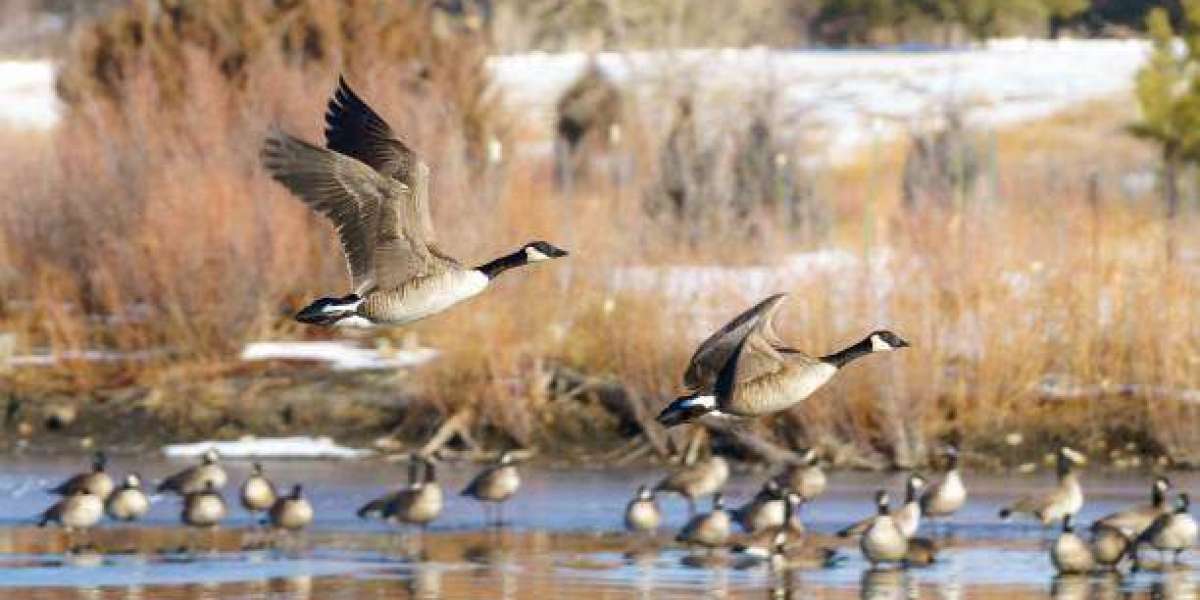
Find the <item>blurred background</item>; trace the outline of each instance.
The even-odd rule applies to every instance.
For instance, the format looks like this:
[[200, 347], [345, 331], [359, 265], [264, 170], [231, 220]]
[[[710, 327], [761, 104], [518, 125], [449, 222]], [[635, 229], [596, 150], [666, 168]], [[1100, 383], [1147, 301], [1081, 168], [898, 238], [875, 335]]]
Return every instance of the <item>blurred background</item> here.
[[[650, 418], [679, 390], [682, 370], [695, 345], [719, 324], [768, 293], [791, 293], [779, 323], [785, 338], [813, 353], [831, 352], [882, 326], [912, 341], [912, 350], [857, 365], [803, 406], [741, 432], [712, 431], [725, 452], [754, 458], [772, 450], [818, 446], [839, 465], [920, 466], [940, 442], [961, 442], [978, 462], [1004, 466], [1031, 460], [1058, 443], [1069, 443], [1119, 468], [1200, 461], [1199, 253], [1194, 231], [1200, 194], [1200, 2], [1116, 0], [358, 0], [140, 0], [134, 1], [0, 0], [0, 396], [4, 447], [151, 447], [162, 441], [310, 432], [400, 446], [425, 439], [451, 419], [466, 445], [534, 447], [560, 457], [665, 458], [683, 449]], [[266, 175], [257, 161], [261, 140], [273, 123], [310, 140], [321, 139], [323, 108], [341, 73], [433, 167], [433, 210], [443, 247], [470, 264], [541, 238], [571, 250], [571, 259], [500, 280], [492, 293], [417, 325], [350, 340], [290, 320], [313, 296], [342, 294], [349, 285], [332, 230]]]

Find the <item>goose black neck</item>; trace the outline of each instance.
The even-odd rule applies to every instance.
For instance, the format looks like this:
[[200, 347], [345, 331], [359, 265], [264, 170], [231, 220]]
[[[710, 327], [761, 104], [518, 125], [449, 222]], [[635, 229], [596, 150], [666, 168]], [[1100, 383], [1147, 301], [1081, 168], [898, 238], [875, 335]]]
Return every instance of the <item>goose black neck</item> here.
[[1164, 504], [1166, 499], [1160, 486], [1156, 484], [1152, 489], [1152, 506], [1156, 507], [1160, 507]]
[[510, 269], [528, 264], [528, 257], [523, 248], [510, 254], [502, 256], [480, 266], [475, 269], [484, 274], [489, 280]]
[[834, 366], [840, 368], [853, 361], [872, 352], [872, 346], [869, 337], [859, 342], [835, 353], [824, 356], [820, 358], [821, 361]]

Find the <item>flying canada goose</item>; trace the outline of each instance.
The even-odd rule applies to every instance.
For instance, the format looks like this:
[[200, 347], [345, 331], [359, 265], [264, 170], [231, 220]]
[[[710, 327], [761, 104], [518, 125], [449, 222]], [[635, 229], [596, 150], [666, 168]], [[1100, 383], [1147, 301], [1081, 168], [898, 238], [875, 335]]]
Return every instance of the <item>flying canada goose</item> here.
[[733, 511], [734, 518], [745, 531], [752, 534], [768, 530], [773, 530], [783, 527], [787, 523], [797, 533], [803, 533], [803, 527], [798, 520], [787, 521], [788, 511], [786, 493], [774, 479], [768, 479], [760, 490], [751, 500], [741, 507]]
[[352, 293], [338, 298], [325, 297], [314, 301], [296, 315], [298, 321], [315, 325], [359, 327], [402, 325], [436, 314], [485, 290], [494, 278], [507, 270], [527, 264], [567, 256], [567, 252], [543, 241], [530, 242], [512, 253], [473, 268], [465, 267], [436, 246], [429, 208], [429, 169], [410, 148], [396, 138], [390, 126], [351, 90], [343, 78], [326, 110], [326, 150], [276, 130], [270, 133], [263, 144], [262, 162], [271, 175], [314, 211], [328, 217], [338, 233], [352, 279]]
[[105, 509], [110, 518], [119, 521], [133, 521], [145, 515], [149, 508], [149, 501], [141, 486], [141, 480], [139, 475], [131, 473], [126, 475], [122, 485], [115, 490], [107, 499], [105, 503]]
[[1082, 574], [1089, 573], [1097, 567], [1090, 547], [1075, 533], [1072, 514], [1067, 514], [1062, 519], [1062, 531], [1051, 547], [1050, 552], [1051, 563], [1059, 574]]
[[255, 462], [252, 467], [252, 473], [243, 483], [240, 489], [240, 501], [242, 505], [249, 513], [256, 514], [270, 510], [276, 503], [278, 496], [275, 486], [265, 475], [261, 463]]
[[356, 512], [357, 516], [364, 519], [369, 518], [384, 518], [388, 506], [401, 495], [414, 492], [424, 484], [420, 481], [421, 457], [418, 453], [414, 452], [409, 455], [408, 468], [408, 480], [405, 486], [369, 501], [360, 507]]
[[948, 467], [942, 479], [928, 486], [922, 494], [920, 500], [921, 515], [931, 521], [950, 517], [965, 505], [967, 498], [967, 490], [961, 475], [959, 461], [959, 449], [952, 445], [943, 450], [948, 462]]
[[724, 509], [722, 493], [718, 492], [713, 495], [712, 510], [694, 517], [686, 523], [676, 537], [676, 542], [703, 547], [710, 550], [725, 546], [730, 534], [731, 525], [729, 515]]
[[506, 451], [501, 454], [497, 463], [484, 469], [462, 490], [461, 495], [474, 498], [484, 503], [485, 514], [489, 504], [496, 504], [496, 516], [494, 522], [496, 526], [502, 525], [502, 512], [503, 504], [516, 493], [520, 485], [520, 479], [513, 455], [510, 451]]
[[1152, 484], [1150, 503], [1136, 506], [1110, 514], [1094, 522], [1093, 529], [1102, 526], [1112, 527], [1118, 529], [1129, 539], [1135, 539], [1153, 523], [1156, 518], [1171, 511], [1166, 499], [1171, 486], [1169, 479], [1162, 476], [1157, 476]]
[[1179, 563], [1181, 553], [1196, 544], [1198, 531], [1197, 522], [1189, 513], [1190, 497], [1187, 493], [1180, 493], [1177, 497], [1175, 511], [1161, 515], [1130, 545], [1135, 570], [1140, 569], [1140, 565], [1137, 552], [1140, 546], [1148, 544], [1160, 552], [1173, 552], [1173, 563]]
[[1092, 535], [1090, 546], [1093, 557], [1098, 566], [1106, 570], [1114, 570], [1129, 551], [1130, 539], [1123, 531], [1115, 527], [1101, 523], [1094, 523], [1091, 528]]
[[880, 489], [876, 496], [878, 514], [863, 533], [860, 540], [860, 547], [864, 556], [873, 566], [884, 562], [903, 562], [907, 556], [908, 548], [908, 539], [890, 514], [888, 493]]
[[637, 494], [628, 504], [624, 514], [624, 521], [626, 529], [631, 532], [653, 532], [658, 528], [661, 522], [661, 512], [655, 500], [655, 494], [647, 485], [640, 485]]
[[38, 527], [43, 527], [52, 522], [58, 524], [68, 531], [86, 530], [96, 525], [104, 514], [104, 502], [101, 497], [93, 493], [85, 487], [80, 488], [59, 500], [42, 513], [39, 520]]
[[197, 528], [213, 528], [227, 516], [226, 504], [213, 480], [205, 480], [203, 490], [190, 492], [185, 495], [181, 518], [182, 522], [189, 526]]
[[806, 502], [810, 502], [824, 492], [827, 484], [827, 477], [819, 463], [819, 456], [814, 448], [808, 448], [801, 456], [801, 463], [790, 466], [785, 473], [780, 476], [779, 481], [780, 485], [786, 489], [796, 493]]
[[774, 330], [773, 321], [786, 294], [777, 294], [769, 297], [736, 317], [702, 343], [693, 356], [684, 375], [684, 384], [690, 392], [668, 405], [656, 418], [662, 425], [669, 427], [692, 421], [706, 414], [748, 418], [779, 412], [797, 405], [825, 384], [846, 364], [869, 353], [894, 350], [910, 345], [890, 331], [875, 331], [859, 342], [838, 352], [817, 358], [790, 347], [780, 340]]
[[104, 452], [96, 452], [93, 457], [92, 468], [89, 472], [76, 474], [52, 489], [47, 490], [51, 493], [65, 496], [74, 494], [79, 491], [85, 489], [95, 496], [103, 500], [109, 496], [114, 488], [114, 482], [106, 471], [107, 457]]
[[1006, 519], [1015, 513], [1029, 514], [1045, 527], [1069, 515], [1078, 514], [1084, 502], [1083, 492], [1074, 466], [1086, 464], [1086, 456], [1068, 447], [1064, 446], [1059, 448], [1056, 457], [1058, 486], [1040, 495], [1025, 496], [999, 511], [1000, 518]]
[[385, 519], [407, 524], [414, 524], [426, 529], [430, 523], [438, 517], [443, 507], [443, 495], [441, 487], [437, 481], [435, 464], [426, 456], [418, 455], [417, 459], [422, 469], [421, 477], [412, 488], [394, 496], [384, 509], [383, 515]]
[[690, 516], [695, 514], [695, 499], [716, 493], [725, 485], [729, 476], [729, 467], [727, 461], [721, 456], [713, 455], [708, 458], [684, 467], [661, 480], [654, 488], [655, 492], [671, 492], [681, 494], [688, 502]]
[[268, 511], [269, 522], [273, 528], [291, 531], [297, 531], [306, 527], [312, 522], [314, 515], [313, 507], [304, 495], [302, 485], [295, 484], [289, 495], [277, 499]]
[[[912, 472], [906, 480], [906, 501], [899, 511], [889, 517], [906, 537], [910, 539], [914, 537], [919, 527], [922, 514], [919, 498], [920, 491], [924, 488], [925, 480], [918, 474]], [[863, 535], [870, 527], [883, 513], [879, 513], [849, 526], [838, 532], [838, 537], [847, 537]]]
[[157, 493], [173, 492], [183, 496], [207, 490], [210, 483], [212, 488], [219, 491], [226, 485], [228, 478], [226, 473], [219, 463], [219, 455], [215, 449], [210, 448], [203, 454], [201, 463], [184, 469], [170, 476], [161, 482], [157, 488]]

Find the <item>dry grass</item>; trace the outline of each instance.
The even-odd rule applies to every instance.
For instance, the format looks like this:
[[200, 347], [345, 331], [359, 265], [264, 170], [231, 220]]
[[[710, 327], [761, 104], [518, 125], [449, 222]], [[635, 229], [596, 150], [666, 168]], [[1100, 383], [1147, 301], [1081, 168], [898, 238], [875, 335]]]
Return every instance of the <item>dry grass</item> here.
[[[791, 414], [778, 418], [774, 431], [792, 443], [853, 444], [903, 461], [919, 460], [937, 439], [964, 439], [969, 447], [994, 450], [1008, 432], [1023, 432], [1027, 441], [1009, 454], [1029, 457], [1050, 443], [1065, 439], [1092, 449], [1137, 443], [1141, 452], [1168, 451], [1177, 458], [1196, 461], [1195, 409], [1180, 392], [1198, 387], [1194, 244], [1181, 238], [1179, 260], [1169, 263], [1164, 252], [1166, 225], [1151, 197], [1125, 198], [1120, 176], [1148, 164], [1152, 153], [1118, 134], [1125, 115], [1114, 105], [1089, 106], [1047, 123], [1001, 132], [995, 139], [994, 198], [946, 213], [905, 215], [898, 207], [901, 143], [851, 165], [818, 175], [819, 200], [830, 206], [834, 227], [827, 243], [861, 258], [855, 267], [774, 280], [772, 268], [811, 243], [779, 228], [768, 215], [751, 214], [756, 237], [714, 228], [702, 244], [689, 244], [671, 226], [644, 218], [641, 192], [651, 184], [652, 172], [616, 186], [602, 177], [579, 185], [568, 203], [552, 184], [550, 158], [514, 158], [485, 170], [470, 167], [467, 139], [473, 134], [435, 96], [384, 82], [405, 81], [406, 64], [360, 63], [353, 75], [360, 89], [429, 158], [435, 170], [435, 216], [446, 247], [471, 263], [536, 239], [554, 240], [574, 252], [569, 260], [506, 276], [488, 294], [454, 311], [389, 336], [414, 332], [444, 358], [420, 373], [423, 400], [443, 413], [473, 406], [481, 420], [523, 443], [558, 425], [543, 408], [547, 372], [556, 364], [614, 377], [659, 403], [676, 393], [682, 364], [707, 329], [757, 298], [734, 274], [699, 297], [673, 297], [668, 291], [617, 286], [616, 274], [631, 266], [768, 265], [767, 277], [793, 293], [780, 324], [787, 337], [814, 351], [832, 350], [881, 325], [901, 332], [915, 348], [850, 368], [831, 388]], [[23, 349], [157, 351], [143, 360], [104, 365], [78, 361], [54, 369], [15, 372], [8, 386], [26, 390], [85, 391], [135, 383], [152, 387], [167, 379], [217, 377], [233, 367], [237, 349], [249, 338], [317, 337], [328, 334], [302, 328], [288, 316], [316, 294], [341, 293], [347, 282], [329, 228], [265, 176], [256, 162], [261, 136], [273, 121], [309, 139], [318, 139], [320, 113], [337, 71], [331, 65], [290, 66], [268, 52], [247, 64], [234, 85], [205, 52], [187, 51], [188, 93], [167, 100], [152, 70], [130, 73], [121, 84], [122, 103], [77, 102], [70, 120], [48, 137], [4, 132], [0, 144], [1, 327], [18, 333]], [[1049, 376], [1078, 383], [1076, 399], [1043, 393], [1038, 386]], [[655, 165], [656, 140], [639, 140], [628, 148], [637, 164]]]

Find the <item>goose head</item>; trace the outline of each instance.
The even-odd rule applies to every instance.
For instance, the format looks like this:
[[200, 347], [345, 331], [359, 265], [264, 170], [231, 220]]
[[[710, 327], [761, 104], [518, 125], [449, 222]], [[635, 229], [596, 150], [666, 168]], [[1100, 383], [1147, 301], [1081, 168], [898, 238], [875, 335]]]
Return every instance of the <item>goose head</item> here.
[[254, 462], [252, 465], [252, 471], [253, 475], [258, 476], [262, 476], [264, 471], [262, 465], [258, 462]]
[[802, 464], [806, 466], [813, 466], [817, 464], [819, 456], [815, 448], [809, 447], [811, 448], [806, 449], [801, 456]]
[[1171, 482], [1166, 476], [1158, 476], [1155, 480], [1152, 486], [1152, 503], [1156, 506], [1161, 506], [1166, 496], [1166, 493], [1171, 489]]
[[135, 473], [130, 473], [125, 476], [124, 482], [124, 486], [129, 489], [136, 489], [140, 488], [141, 484], [141, 479], [139, 475]]
[[1180, 514], [1186, 513], [1189, 511], [1190, 503], [1190, 497], [1188, 493], [1184, 492], [1177, 495], [1176, 512]]
[[1062, 524], [1062, 533], [1074, 533], [1073, 514], [1067, 514], [1063, 517]]
[[679, 397], [662, 410], [656, 419], [661, 425], [668, 428], [696, 420], [704, 415], [717, 410], [716, 397], [711, 395], [704, 395], [692, 394]]
[[912, 473], [907, 480], [907, 490], [908, 500], [911, 501], [927, 484], [927, 480], [921, 475], [916, 473]]
[[203, 455], [202, 460], [203, 464], [209, 465], [216, 464], [219, 460], [219, 455], [218, 451], [214, 448], [210, 447]]
[[361, 326], [367, 320], [357, 316], [357, 310], [362, 301], [361, 297], [356, 294], [350, 294], [342, 297], [323, 297], [315, 300], [295, 315], [295, 319], [302, 323], [323, 326]]
[[889, 494], [884, 490], [879, 490], [876, 494], [876, 502], [879, 515], [885, 515], [889, 514], [890, 510], [889, 506], [890, 502]]
[[640, 500], [653, 500], [654, 494], [648, 486], [644, 484], [639, 486], [637, 494], [637, 498]]
[[107, 463], [107, 456], [103, 451], [99, 451], [94, 454], [92, 466], [93, 468], [93, 472], [100, 473], [105, 471]]
[[524, 255], [524, 262], [529, 263], [540, 262], [557, 258], [561, 258], [570, 255], [567, 251], [553, 245], [548, 242], [539, 240], [527, 243], [521, 248]]
[[891, 351], [910, 346], [910, 344], [896, 334], [888, 330], [879, 330], [871, 333], [867, 338], [869, 342], [871, 352], [884, 352]]
[[712, 508], [713, 512], [719, 512], [724, 510], [724, 501], [722, 492], [718, 492], [713, 495]]
[[1062, 446], [1059, 450], [1059, 460], [1061, 464], [1068, 466], [1072, 464], [1077, 465], [1087, 465], [1087, 458], [1083, 453], [1066, 446]]
[[303, 498], [303, 488], [301, 484], [295, 484], [291, 491], [290, 498], [296, 500]]

